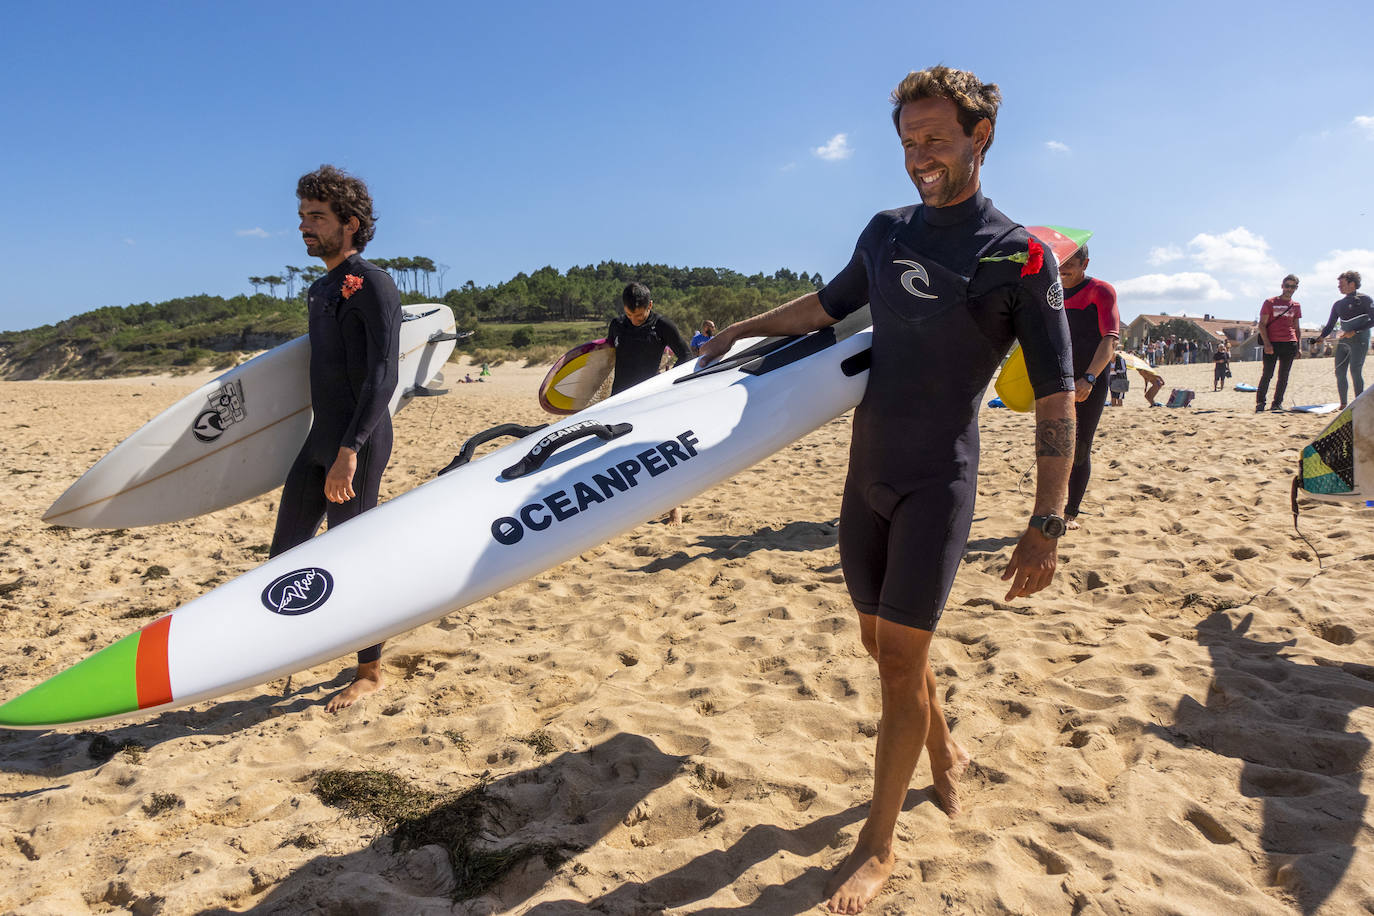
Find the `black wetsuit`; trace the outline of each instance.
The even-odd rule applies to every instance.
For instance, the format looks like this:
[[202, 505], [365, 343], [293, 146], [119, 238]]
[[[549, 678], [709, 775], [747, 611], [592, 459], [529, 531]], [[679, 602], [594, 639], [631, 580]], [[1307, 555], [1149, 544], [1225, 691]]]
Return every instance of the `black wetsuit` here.
[[644, 323], [637, 327], [623, 314], [612, 319], [608, 325], [607, 342], [616, 349], [612, 395], [657, 375], [665, 348], [671, 349], [679, 361], [690, 357], [690, 350], [675, 325], [667, 318], [651, 312]]
[[[1108, 336], [1119, 336], [1119, 322], [1115, 289], [1109, 284], [1093, 278], [1085, 278], [1083, 282], [1065, 292], [1065, 313], [1070, 330], [1075, 378], [1082, 378], [1087, 372], [1101, 340]], [[1091, 455], [1092, 445], [1108, 393], [1108, 372], [1104, 370], [1096, 379], [1091, 392], [1085, 400], [1075, 402], [1076, 436], [1074, 459], [1068, 488], [1065, 516], [1071, 519], [1077, 516], [1091, 476]]]
[[[355, 254], [311, 285], [307, 294], [310, 349], [310, 382], [313, 417], [311, 430], [286, 479], [269, 556], [273, 556], [311, 539], [327, 515], [330, 529], [377, 505], [381, 478], [391, 452], [392, 436], [389, 403], [398, 382], [399, 334], [402, 318], [399, 293], [389, 274]], [[342, 446], [357, 451], [357, 468], [353, 479], [354, 497], [341, 505], [325, 500], [324, 481]], [[358, 652], [359, 663], [380, 658], [380, 645]], [[356, 285], [349, 277], [360, 278], [361, 286], [345, 299], [345, 283]]]
[[840, 524], [841, 563], [852, 599], [859, 611], [923, 630], [935, 629], [965, 548], [972, 519], [979, 454], [978, 413], [986, 386], [1015, 338], [1021, 342], [1036, 397], [1074, 390], [1073, 370], [1055, 257], [980, 194], [946, 209], [913, 206], [877, 214], [862, 233], [851, 261], [819, 294], [826, 313], [838, 319], [869, 303], [874, 327], [871, 370], [865, 396], [856, 411]]
[[1325, 337], [1330, 334], [1339, 320], [1343, 331], [1354, 332], [1352, 337], [1343, 337], [1337, 340], [1334, 350], [1334, 364], [1339, 398], [1342, 405], [1347, 404], [1348, 392], [1346, 374], [1349, 374], [1356, 398], [1364, 391], [1363, 366], [1370, 348], [1371, 330], [1374, 326], [1374, 302], [1368, 295], [1352, 292], [1334, 303], [1328, 320], [1319, 336]]

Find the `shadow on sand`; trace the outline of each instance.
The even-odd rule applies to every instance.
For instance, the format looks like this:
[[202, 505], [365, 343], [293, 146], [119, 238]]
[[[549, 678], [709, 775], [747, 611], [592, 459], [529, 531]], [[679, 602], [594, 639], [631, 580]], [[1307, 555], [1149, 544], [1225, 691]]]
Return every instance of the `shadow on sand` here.
[[[1366, 799], [1360, 792], [1361, 764], [1371, 746], [1366, 736], [1347, 730], [1351, 712], [1374, 703], [1374, 668], [1338, 663], [1309, 665], [1296, 663], [1279, 653], [1295, 641], [1265, 642], [1246, 636], [1254, 616], [1249, 614], [1236, 624], [1220, 610], [1198, 625], [1198, 640], [1211, 654], [1214, 675], [1205, 706], [1185, 696], [1176, 707], [1174, 725], [1150, 730], [1177, 745], [1191, 744], [1243, 762], [1239, 789], [1245, 797], [1262, 799], [1261, 847], [1268, 860], [1270, 882], [1293, 894], [1304, 914], [1313, 914], [1327, 901], [1349, 868], [1364, 818]], [[1212, 843], [1225, 844], [1237, 841], [1221, 822], [1202, 811], [1188, 817]]]

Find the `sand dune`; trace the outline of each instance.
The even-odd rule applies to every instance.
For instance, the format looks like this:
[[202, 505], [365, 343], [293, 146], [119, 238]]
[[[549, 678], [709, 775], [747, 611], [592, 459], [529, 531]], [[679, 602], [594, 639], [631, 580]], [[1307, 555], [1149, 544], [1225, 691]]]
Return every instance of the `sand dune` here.
[[[647, 524], [526, 582], [388, 643], [386, 691], [335, 717], [321, 707], [351, 669], [346, 659], [212, 703], [88, 731], [0, 732], [0, 913], [57, 914], [114, 912], [784, 914], [815, 911], [827, 873], [843, 858], [866, 814], [878, 707], [876, 668], [862, 651], [835, 550], [850, 421], [845, 416], [686, 504], [684, 525]], [[869, 913], [1165, 914], [1374, 912], [1374, 834], [1368, 809], [1374, 724], [1374, 511], [1305, 502], [1296, 536], [1287, 494], [1298, 450], [1327, 423], [1321, 416], [1253, 413], [1253, 395], [1211, 392], [1210, 366], [1164, 368], [1168, 384], [1199, 392], [1192, 409], [1147, 409], [1136, 384], [1125, 407], [1105, 411], [1081, 530], [1065, 540], [1056, 585], [1034, 598], [1005, 602], [1000, 574], [1031, 505], [1031, 418], [985, 409], [980, 502], [964, 565], [934, 644], [934, 662], [958, 738], [973, 754], [963, 818], [952, 822], [935, 807], [923, 761], [898, 830], [904, 861]], [[48, 528], [37, 519], [66, 486], [123, 437], [194, 386], [195, 378], [0, 384], [0, 478], [7, 486], [0, 526], [0, 697], [7, 698], [263, 560], [277, 493], [188, 522], [118, 532]], [[484, 891], [454, 904], [456, 879], [445, 852], [434, 845], [397, 849], [378, 821], [348, 815], [315, 795], [316, 773], [382, 769], [446, 801], [450, 819], [473, 806], [478, 850], [532, 844], [534, 851]], [[501, 422], [544, 422], [533, 395], [543, 369], [497, 367], [493, 381], [414, 404], [400, 415], [384, 496], [406, 491], [447, 463], [467, 436]], [[1330, 359], [1297, 363], [1289, 403], [1334, 401]], [[1234, 381], [1255, 382], [1258, 364], [1236, 364]]]

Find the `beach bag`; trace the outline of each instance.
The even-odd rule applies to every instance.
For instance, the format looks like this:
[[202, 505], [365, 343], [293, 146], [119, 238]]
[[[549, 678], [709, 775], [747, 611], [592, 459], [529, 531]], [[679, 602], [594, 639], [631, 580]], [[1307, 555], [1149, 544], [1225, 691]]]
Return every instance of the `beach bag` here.
[[1193, 390], [1176, 388], [1171, 390], [1166, 406], [1172, 408], [1186, 407], [1190, 405], [1196, 393]]
[[1109, 390], [1114, 394], [1120, 395], [1128, 392], [1129, 388], [1129, 379], [1124, 376], [1113, 376], [1109, 383]]

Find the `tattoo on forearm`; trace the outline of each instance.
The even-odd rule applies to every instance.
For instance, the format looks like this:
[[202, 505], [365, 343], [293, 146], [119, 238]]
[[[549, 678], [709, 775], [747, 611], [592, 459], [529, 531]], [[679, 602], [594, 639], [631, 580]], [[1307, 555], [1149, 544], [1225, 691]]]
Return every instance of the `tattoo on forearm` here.
[[1074, 454], [1074, 418], [1056, 418], [1037, 421], [1036, 432], [1036, 457], [1068, 457]]

